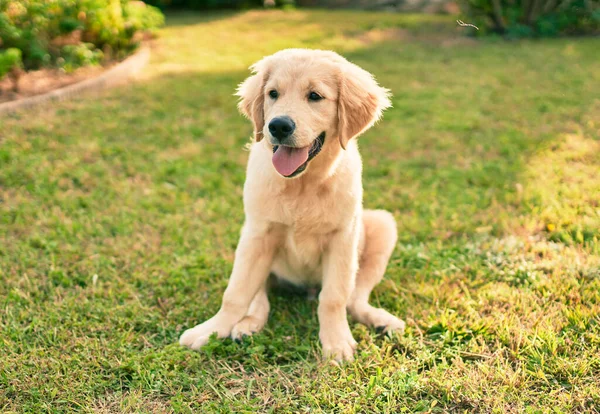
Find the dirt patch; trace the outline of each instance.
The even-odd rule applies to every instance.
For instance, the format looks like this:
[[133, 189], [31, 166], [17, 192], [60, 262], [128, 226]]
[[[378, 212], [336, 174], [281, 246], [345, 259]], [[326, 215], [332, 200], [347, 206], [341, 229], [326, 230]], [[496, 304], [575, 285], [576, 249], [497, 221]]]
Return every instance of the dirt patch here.
[[454, 34], [445, 32], [440, 33], [416, 34], [406, 29], [398, 28], [388, 28], [386, 29], [374, 29], [363, 32], [351, 32], [344, 34], [347, 38], [357, 40], [366, 46], [387, 41], [420, 42], [448, 48], [466, 46], [475, 46], [480, 43], [474, 38], [467, 37], [459, 33]]
[[384, 41], [397, 40], [404, 40], [410, 37], [409, 31], [399, 28], [389, 28], [385, 29], [373, 29], [363, 33], [355, 37], [364, 44], [367, 45]]
[[441, 41], [441, 46], [447, 48], [457, 47], [464, 46], [476, 46], [480, 43], [474, 38], [467, 37], [463, 36], [453, 37], [447, 38]]
[[70, 73], [67, 73], [58, 69], [45, 69], [27, 72], [21, 75], [18, 82], [18, 87], [15, 91], [15, 86], [13, 80], [8, 76], [4, 77], [0, 82], [0, 103], [38, 95], [95, 77], [114, 66], [115, 63], [104, 66], [92, 66], [80, 68]]

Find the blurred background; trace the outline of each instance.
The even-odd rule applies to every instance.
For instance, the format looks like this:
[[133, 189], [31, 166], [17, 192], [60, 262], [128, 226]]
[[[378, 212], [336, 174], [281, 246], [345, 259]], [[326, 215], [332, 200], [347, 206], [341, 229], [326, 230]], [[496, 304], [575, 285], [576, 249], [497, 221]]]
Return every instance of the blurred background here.
[[297, 8], [344, 9], [393, 12], [439, 13], [455, 15], [476, 26], [477, 30], [466, 30], [466, 34], [475, 35], [498, 34], [508, 38], [557, 36], [562, 35], [589, 35], [598, 34], [600, 27], [600, 6], [598, 0], [263, 0], [149, 0], [145, 2], [121, 0], [1, 0], [0, 5], [0, 78], [8, 74], [17, 79], [20, 69], [36, 69], [41, 67], [56, 66], [68, 72], [80, 66], [92, 65], [122, 57], [130, 51], [141, 41], [164, 23], [163, 12], [173, 10], [241, 10], [267, 8], [279, 8], [287, 11]]

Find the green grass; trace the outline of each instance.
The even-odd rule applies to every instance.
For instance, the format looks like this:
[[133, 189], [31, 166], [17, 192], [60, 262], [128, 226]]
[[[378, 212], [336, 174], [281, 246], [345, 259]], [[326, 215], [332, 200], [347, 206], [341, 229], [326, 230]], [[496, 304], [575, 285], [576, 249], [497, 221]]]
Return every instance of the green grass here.
[[[595, 38], [513, 42], [462, 39], [452, 17], [317, 11], [171, 15], [155, 46], [152, 61], [139, 82], [107, 92], [0, 119], [0, 411], [7, 412], [434, 412], [591, 412], [600, 410], [600, 129], [600, 40]], [[176, 344], [182, 330], [210, 317], [218, 308], [229, 275], [243, 215], [241, 194], [251, 125], [237, 113], [233, 90], [248, 74], [247, 65], [283, 47], [333, 48], [371, 72], [394, 93], [393, 108], [360, 142], [364, 163], [365, 207], [390, 209], [398, 220], [400, 238], [384, 280], [374, 291], [372, 301], [407, 320], [407, 333], [400, 337], [382, 337], [358, 324], [350, 324], [359, 345], [357, 361], [339, 368], [320, 362], [316, 302], [280, 293], [271, 294], [272, 312], [266, 330], [240, 344], [214, 340], [202, 352], [193, 352]]]

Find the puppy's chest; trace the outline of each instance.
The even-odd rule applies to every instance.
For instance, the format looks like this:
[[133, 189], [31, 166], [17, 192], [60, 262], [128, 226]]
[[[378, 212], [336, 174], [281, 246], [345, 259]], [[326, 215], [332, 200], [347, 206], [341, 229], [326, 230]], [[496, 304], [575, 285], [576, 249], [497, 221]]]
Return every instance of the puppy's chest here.
[[283, 228], [281, 241], [275, 254], [273, 265], [273, 270], [278, 276], [298, 285], [304, 284], [315, 285], [321, 282], [323, 271], [322, 266], [323, 260], [323, 256], [331, 240], [332, 234], [306, 230], [291, 226]]
[[273, 210], [272, 221], [282, 224], [288, 229], [288, 233], [299, 244], [313, 240], [320, 243], [327, 243], [335, 232], [342, 230], [349, 224], [356, 215], [360, 207], [360, 199], [348, 191], [317, 191], [308, 195], [298, 195], [284, 196], [277, 199], [277, 207]]
[[309, 265], [318, 262], [322, 253], [327, 247], [334, 233], [340, 229], [342, 225], [337, 215], [330, 209], [325, 208], [322, 204], [297, 202], [287, 206], [282, 205], [278, 215], [272, 219], [281, 225], [283, 232], [283, 249], [287, 250], [290, 254], [297, 255], [299, 260]]
[[288, 200], [281, 198], [278, 208], [274, 209], [270, 219], [281, 226], [282, 233], [281, 242], [277, 251], [274, 263], [274, 272], [279, 276], [297, 284], [319, 284], [322, 276], [322, 265], [323, 255], [336, 231], [342, 227], [343, 223], [335, 210], [335, 206], [331, 205], [326, 197], [318, 201], [299, 198]]
[[344, 215], [348, 214], [353, 207], [347, 205], [351, 203], [349, 195], [338, 192], [317, 188], [313, 189], [309, 188], [301, 192], [283, 192], [273, 199], [273, 206], [270, 210], [270, 220], [283, 224], [291, 228], [300, 236], [305, 237], [312, 233], [321, 234], [329, 233], [338, 229], [343, 225]]

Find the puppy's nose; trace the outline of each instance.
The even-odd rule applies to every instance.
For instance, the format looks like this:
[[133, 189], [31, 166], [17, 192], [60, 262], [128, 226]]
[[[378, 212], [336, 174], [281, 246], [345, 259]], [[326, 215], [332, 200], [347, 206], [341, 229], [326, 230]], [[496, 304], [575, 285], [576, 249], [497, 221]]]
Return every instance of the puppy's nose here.
[[295, 129], [295, 125], [294, 121], [290, 118], [286, 116], [280, 116], [282, 117], [277, 117], [271, 120], [268, 127], [271, 134], [276, 139], [281, 142], [283, 140], [291, 136]]

